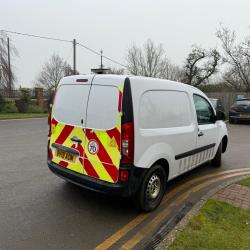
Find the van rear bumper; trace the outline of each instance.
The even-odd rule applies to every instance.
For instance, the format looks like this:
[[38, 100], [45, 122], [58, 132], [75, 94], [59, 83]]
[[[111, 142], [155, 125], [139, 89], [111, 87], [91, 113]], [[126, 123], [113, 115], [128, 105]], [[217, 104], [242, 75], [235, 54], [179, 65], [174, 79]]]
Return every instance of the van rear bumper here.
[[119, 170], [127, 170], [129, 174], [128, 180], [124, 182], [119, 181], [116, 183], [110, 183], [94, 178], [84, 175], [78, 173], [62, 167], [55, 163], [48, 160], [48, 166], [51, 171], [58, 176], [84, 188], [103, 193], [110, 195], [114, 195], [126, 197], [133, 196], [139, 188], [146, 173], [147, 169], [141, 168], [136, 167], [132, 165], [121, 165]]

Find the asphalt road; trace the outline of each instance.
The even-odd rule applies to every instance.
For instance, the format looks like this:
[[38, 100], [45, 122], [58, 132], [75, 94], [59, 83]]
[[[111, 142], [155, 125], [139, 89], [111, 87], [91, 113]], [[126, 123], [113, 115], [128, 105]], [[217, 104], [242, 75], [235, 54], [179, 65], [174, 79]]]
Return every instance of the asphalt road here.
[[[59, 178], [49, 171], [46, 164], [47, 124], [47, 119], [30, 119], [28, 120], [18, 120], [0, 121], [0, 249], [92, 249], [117, 232], [122, 232], [121, 228], [130, 229], [129, 222], [134, 220], [138, 221], [141, 216], [133, 207], [130, 200], [111, 197], [88, 191], [70, 184]], [[226, 170], [250, 167], [250, 125], [228, 125], [230, 140], [227, 152], [223, 156], [223, 166], [219, 169], [214, 169], [206, 165], [198, 168], [176, 179], [169, 184], [169, 190], [177, 189], [182, 184], [193, 179]], [[120, 245], [118, 239], [114, 240], [113, 248], [118, 248], [131, 237], [137, 233], [140, 228], [136, 223], [133, 230], [121, 240]], [[169, 208], [163, 206], [153, 213], [147, 220], [157, 222], [157, 218], [161, 219], [160, 215]], [[177, 197], [172, 197], [175, 205], [179, 204]]]

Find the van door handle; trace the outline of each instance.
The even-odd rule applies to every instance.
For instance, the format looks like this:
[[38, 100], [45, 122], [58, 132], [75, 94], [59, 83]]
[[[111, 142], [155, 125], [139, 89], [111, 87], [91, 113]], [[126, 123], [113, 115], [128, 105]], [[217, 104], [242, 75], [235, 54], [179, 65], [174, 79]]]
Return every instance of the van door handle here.
[[204, 134], [201, 130], [198, 134], [198, 137], [205, 135]]
[[71, 137], [71, 141], [78, 143], [82, 143], [82, 140], [76, 137], [76, 136], [72, 136], [74, 137]]

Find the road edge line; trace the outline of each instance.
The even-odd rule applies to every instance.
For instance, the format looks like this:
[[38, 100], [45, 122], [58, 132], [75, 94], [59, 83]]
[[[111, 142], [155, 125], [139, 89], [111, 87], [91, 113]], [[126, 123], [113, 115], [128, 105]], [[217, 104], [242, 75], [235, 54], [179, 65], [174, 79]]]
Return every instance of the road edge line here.
[[[118, 241], [136, 227], [143, 222], [149, 215], [150, 217], [150, 213], [141, 213], [129, 222], [122, 227], [107, 238], [96, 246], [94, 249], [97, 250], [101, 250], [110, 248]], [[227, 175], [231, 173], [244, 172], [249, 168], [240, 168], [238, 169], [232, 169], [224, 171], [220, 171], [202, 176], [197, 177], [193, 179], [188, 180], [176, 188], [177, 193], [187, 186], [191, 185], [190, 184], [190, 183], [199, 182], [204, 179], [204, 180], [212, 178], [216, 176], [225, 175]], [[170, 196], [164, 196], [167, 198], [163, 198], [162, 202], [160, 206], [164, 206], [165, 202], [167, 202], [169, 197]], [[141, 221], [137, 219], [139, 218], [137, 217], [144, 217]], [[175, 189], [170, 192], [171, 195], [173, 191], [175, 194]]]

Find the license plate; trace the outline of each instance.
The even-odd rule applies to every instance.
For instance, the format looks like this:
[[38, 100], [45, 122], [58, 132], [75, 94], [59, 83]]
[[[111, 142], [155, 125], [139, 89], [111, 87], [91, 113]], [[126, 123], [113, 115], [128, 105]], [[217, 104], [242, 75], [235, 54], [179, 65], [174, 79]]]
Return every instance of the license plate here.
[[57, 157], [72, 163], [75, 163], [76, 159], [76, 155], [65, 151], [60, 149], [56, 149], [56, 155]]
[[247, 115], [243, 114], [240, 114], [240, 118], [250, 118], [250, 114], [245, 114]]

